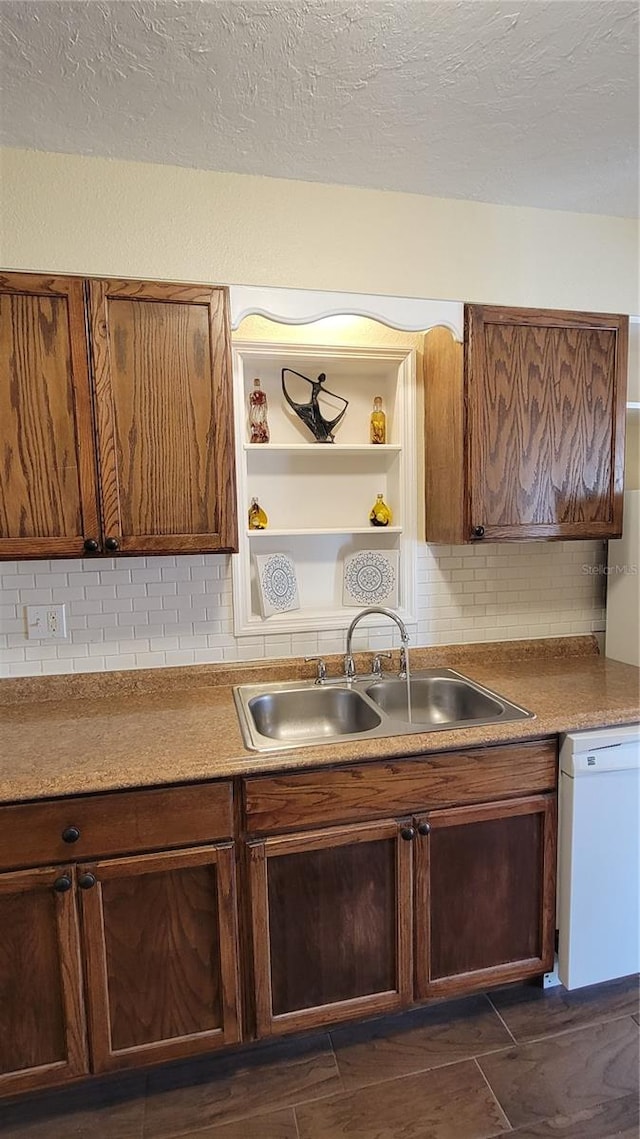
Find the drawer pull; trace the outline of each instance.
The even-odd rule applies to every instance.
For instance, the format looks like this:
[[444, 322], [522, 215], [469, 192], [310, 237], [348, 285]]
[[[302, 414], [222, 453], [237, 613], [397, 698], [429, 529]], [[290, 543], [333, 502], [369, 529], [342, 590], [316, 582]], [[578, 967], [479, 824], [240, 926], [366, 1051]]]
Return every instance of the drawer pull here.
[[88, 872], [80, 875], [78, 879], [78, 884], [81, 890], [88, 890], [92, 888], [96, 885], [97, 880], [94, 874]]
[[74, 826], [68, 826], [62, 833], [62, 839], [64, 842], [69, 844], [77, 842], [80, 837], [80, 832], [78, 828]]
[[59, 893], [64, 893], [71, 889], [72, 883], [71, 877], [68, 875], [64, 875], [55, 879], [53, 886], [54, 890]]
[[84, 539], [84, 548], [85, 552], [90, 553], [94, 553], [99, 551], [99, 544], [97, 540], [92, 538]]
[[420, 822], [418, 825], [418, 832], [420, 836], [426, 836], [430, 834], [431, 830], [431, 825], [427, 822]]
[[400, 834], [402, 839], [406, 841], [412, 841], [415, 836], [415, 829], [411, 826], [406, 826], [401, 829]]
[[108, 537], [105, 541], [105, 548], [110, 551], [117, 551], [119, 548], [119, 543], [117, 539], [113, 537]]

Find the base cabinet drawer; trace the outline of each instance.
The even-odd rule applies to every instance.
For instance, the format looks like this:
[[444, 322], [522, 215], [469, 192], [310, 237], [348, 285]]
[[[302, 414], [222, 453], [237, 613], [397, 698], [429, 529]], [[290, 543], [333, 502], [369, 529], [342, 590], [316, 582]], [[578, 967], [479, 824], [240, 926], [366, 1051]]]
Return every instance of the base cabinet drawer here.
[[172, 788], [134, 791], [47, 801], [0, 807], [0, 870], [123, 854], [132, 852], [193, 845], [232, 838], [233, 831], [232, 783], [222, 782]]
[[341, 822], [364, 822], [376, 817], [387, 818], [440, 807], [499, 800], [504, 797], [551, 791], [557, 788], [557, 743], [556, 738], [434, 754], [381, 763], [357, 764], [331, 770], [249, 778], [244, 781], [246, 828], [250, 834], [267, 834], [313, 826], [326, 826]]

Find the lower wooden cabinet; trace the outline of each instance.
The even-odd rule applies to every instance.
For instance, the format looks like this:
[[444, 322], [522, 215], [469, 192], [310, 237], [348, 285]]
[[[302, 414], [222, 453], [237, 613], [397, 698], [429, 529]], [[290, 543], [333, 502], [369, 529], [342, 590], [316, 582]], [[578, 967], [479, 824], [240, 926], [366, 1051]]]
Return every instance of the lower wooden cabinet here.
[[239, 994], [235, 905], [233, 843], [223, 845], [102, 861], [78, 867], [83, 945], [86, 964], [87, 1000], [93, 1067], [96, 1072], [179, 1058], [239, 1041]]
[[239, 990], [233, 843], [101, 861], [68, 867], [39, 868], [0, 876], [0, 1095], [61, 1083], [86, 1073], [128, 1068], [205, 1052], [237, 1042], [240, 1038]]
[[415, 914], [416, 942], [416, 999], [456, 994], [545, 972], [553, 967], [555, 924], [555, 796], [546, 795], [485, 805], [430, 812], [417, 819]]
[[73, 868], [47, 867], [0, 875], [0, 1094], [16, 1093], [63, 1082], [89, 1071], [82, 987], [79, 926], [73, 883]]
[[267, 839], [250, 844], [250, 863], [257, 1034], [261, 1036], [302, 1029], [357, 1016], [389, 1011], [411, 1002], [411, 847], [402, 837], [403, 825], [394, 820]]
[[387, 1011], [427, 998], [464, 992], [541, 973], [552, 967], [555, 925], [555, 796], [548, 793], [495, 803], [425, 812], [410, 818], [268, 838], [249, 844], [251, 888], [257, 1036], [288, 1032]]
[[[51, 1086], [85, 1075], [154, 1064], [224, 1048], [242, 1040], [241, 989], [249, 1005], [243, 1031], [260, 1039], [398, 1010], [412, 1004], [540, 974], [552, 968], [555, 925], [556, 741], [533, 742], [393, 764], [247, 779], [236, 820], [256, 829], [234, 832], [231, 783], [137, 792], [0, 807], [0, 999], [0, 1096]], [[315, 824], [294, 832], [295, 819], [312, 817]], [[366, 804], [384, 818], [362, 819]], [[37, 859], [61, 864], [22, 869]], [[494, 800], [477, 802], [488, 784]], [[236, 857], [240, 864], [240, 888], [236, 888]], [[245, 920], [239, 937], [238, 910]]]

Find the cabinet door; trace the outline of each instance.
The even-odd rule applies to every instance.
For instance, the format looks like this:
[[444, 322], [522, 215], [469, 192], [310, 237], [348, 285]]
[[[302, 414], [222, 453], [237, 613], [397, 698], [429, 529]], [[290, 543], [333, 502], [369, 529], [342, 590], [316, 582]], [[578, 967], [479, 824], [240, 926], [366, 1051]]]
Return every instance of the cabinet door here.
[[483, 526], [486, 538], [609, 538], [621, 534], [628, 318], [610, 315], [467, 306], [465, 310], [465, 372], [468, 406], [468, 534]]
[[402, 841], [400, 824], [392, 821], [271, 838], [249, 845], [257, 1034], [262, 1037], [398, 1008], [411, 1000], [411, 841]]
[[0, 875], [0, 1096], [61, 1083], [88, 1072], [81, 980], [78, 926], [73, 887], [73, 871], [65, 868], [40, 868], [32, 870]]
[[0, 527], [0, 557], [37, 557], [78, 556], [83, 553], [85, 540], [99, 540], [95, 456], [84, 308], [83, 282], [75, 278], [59, 278], [25, 274], [0, 275]]
[[144, 553], [189, 552], [237, 548], [230, 342], [227, 290], [218, 288], [111, 280], [90, 281], [90, 319], [101, 479], [103, 523], [107, 549]]
[[81, 901], [81, 921], [86, 964], [89, 1025], [94, 1071], [118, 1069], [205, 1052], [239, 1040], [237, 953], [233, 846], [226, 845], [104, 861], [79, 866], [78, 873]]
[[555, 796], [534, 796], [502, 803], [430, 812], [419, 819], [415, 845], [416, 871], [415, 919], [416, 923], [416, 980], [418, 997], [443, 996], [545, 972], [553, 967], [555, 923], [555, 849], [556, 819]]

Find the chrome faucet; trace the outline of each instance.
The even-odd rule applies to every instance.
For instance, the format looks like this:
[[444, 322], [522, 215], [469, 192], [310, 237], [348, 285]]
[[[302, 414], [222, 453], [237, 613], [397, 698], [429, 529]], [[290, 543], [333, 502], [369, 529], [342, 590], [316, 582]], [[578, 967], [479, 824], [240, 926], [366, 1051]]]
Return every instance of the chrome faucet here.
[[409, 637], [404, 623], [394, 611], [381, 607], [369, 607], [360, 611], [352, 621], [347, 631], [345, 656], [344, 661], [344, 675], [347, 680], [354, 680], [356, 673], [355, 664], [351, 649], [353, 633], [360, 620], [365, 616], [375, 614], [388, 617], [396, 623], [399, 629], [403, 645], [408, 645]]

